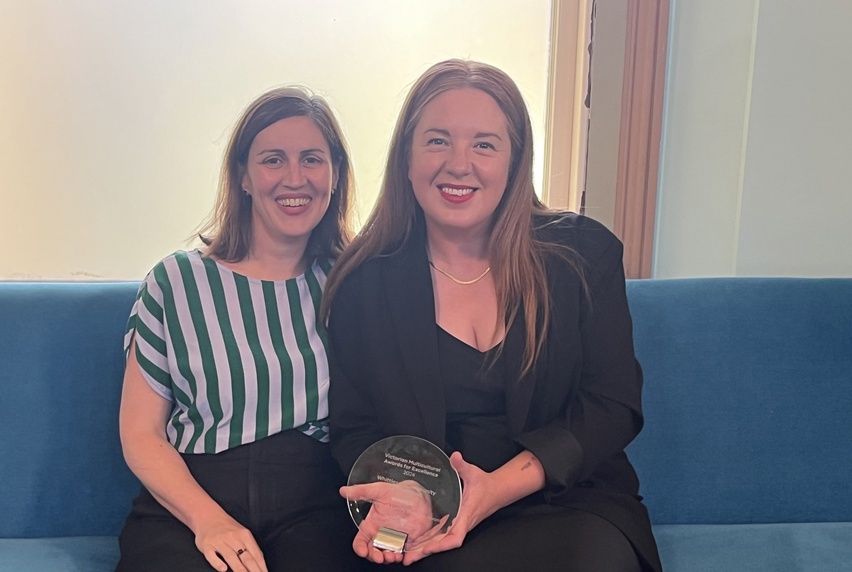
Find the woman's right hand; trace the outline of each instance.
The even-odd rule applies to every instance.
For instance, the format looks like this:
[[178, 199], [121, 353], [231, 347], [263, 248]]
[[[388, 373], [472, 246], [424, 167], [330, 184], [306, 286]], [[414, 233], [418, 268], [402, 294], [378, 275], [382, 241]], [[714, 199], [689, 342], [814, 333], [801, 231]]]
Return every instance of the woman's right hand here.
[[230, 568], [234, 572], [268, 572], [262, 552], [257, 544], [250, 531], [226, 514], [219, 518], [206, 523], [196, 531], [195, 545], [202, 553], [213, 568], [221, 572], [225, 572]]
[[407, 535], [406, 549], [416, 546], [429, 540], [441, 531], [447, 517], [437, 520], [433, 517], [431, 495], [422, 485], [414, 481], [407, 480], [398, 483], [378, 482], [347, 486], [340, 488], [340, 495], [349, 500], [361, 500], [370, 501], [372, 505], [360, 526], [353, 543], [353, 549], [358, 555], [375, 563], [384, 564], [403, 562], [403, 553], [378, 549], [372, 544], [380, 528], [386, 527], [403, 532]]

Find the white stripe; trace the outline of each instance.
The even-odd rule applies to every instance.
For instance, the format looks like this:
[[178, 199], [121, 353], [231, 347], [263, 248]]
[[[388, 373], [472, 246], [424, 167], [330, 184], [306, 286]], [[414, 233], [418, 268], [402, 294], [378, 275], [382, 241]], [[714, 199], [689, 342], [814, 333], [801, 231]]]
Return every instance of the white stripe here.
[[[301, 297], [301, 306], [304, 317], [309, 341], [314, 354], [317, 368], [317, 376], [316, 380], [318, 395], [317, 419], [322, 419], [328, 416], [328, 396], [329, 372], [328, 359], [325, 348], [317, 331], [317, 319], [315, 308], [307, 280], [299, 280], [299, 286]], [[319, 266], [315, 265], [316, 272], [315, 274], [320, 284], [320, 289], [324, 287], [325, 279]], [[323, 277], [320, 281], [321, 274]]]

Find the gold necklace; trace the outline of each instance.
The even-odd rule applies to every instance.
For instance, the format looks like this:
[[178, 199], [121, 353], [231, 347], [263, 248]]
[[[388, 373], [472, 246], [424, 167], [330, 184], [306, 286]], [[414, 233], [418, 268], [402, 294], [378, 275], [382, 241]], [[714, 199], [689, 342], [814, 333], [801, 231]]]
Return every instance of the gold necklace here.
[[490, 266], [486, 268], [484, 272], [477, 277], [473, 279], [467, 281], [456, 278], [446, 271], [438, 267], [430, 260], [428, 261], [430, 266], [442, 274], [449, 278], [454, 282], [460, 285], [470, 285], [474, 284], [478, 282], [486, 276], [491, 270]]

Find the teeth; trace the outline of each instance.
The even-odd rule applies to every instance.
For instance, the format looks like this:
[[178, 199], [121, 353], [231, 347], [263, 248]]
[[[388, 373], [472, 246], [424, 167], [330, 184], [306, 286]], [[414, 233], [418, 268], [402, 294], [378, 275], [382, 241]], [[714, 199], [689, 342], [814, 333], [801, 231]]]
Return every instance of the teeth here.
[[464, 196], [474, 192], [474, 188], [458, 188], [444, 187], [440, 187], [441, 191], [447, 194], [457, 196]]
[[297, 207], [307, 205], [312, 199], [305, 197], [299, 198], [282, 198], [276, 199], [277, 204], [286, 207]]

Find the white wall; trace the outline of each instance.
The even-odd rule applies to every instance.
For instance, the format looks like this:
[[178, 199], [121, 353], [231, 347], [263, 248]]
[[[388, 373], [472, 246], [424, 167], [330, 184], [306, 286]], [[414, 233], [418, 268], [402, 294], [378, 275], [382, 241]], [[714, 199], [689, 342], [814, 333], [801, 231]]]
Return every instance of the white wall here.
[[737, 275], [763, 275], [852, 276], [852, 106], [852, 3], [848, 0], [812, 0], [808, 2], [785, 2], [763, 0], [760, 4], [753, 82], [736, 264]]
[[848, 62], [852, 56], [852, 4], [845, 0], [815, 0], [808, 2], [773, 0], [673, 0], [654, 270], [654, 277], [734, 275], [852, 276], [852, 226], [847, 221], [852, 208], [852, 109], [852, 77]]
[[410, 83], [431, 64], [449, 57], [475, 58], [501, 67], [517, 81], [530, 107], [536, 139], [538, 178], [541, 172], [550, 21], [550, 0], [484, 0], [411, 2], [395, 0], [253, 0], [247, 3], [230, 0], [26, 0], [0, 0], [0, 206], [0, 279], [140, 279], [160, 257], [182, 247], [212, 206], [220, 158], [230, 129], [244, 105], [263, 90], [284, 83], [302, 83], [327, 96], [339, 114], [350, 141], [358, 181], [361, 219], [370, 211], [378, 188], [387, 144], [400, 105]]

